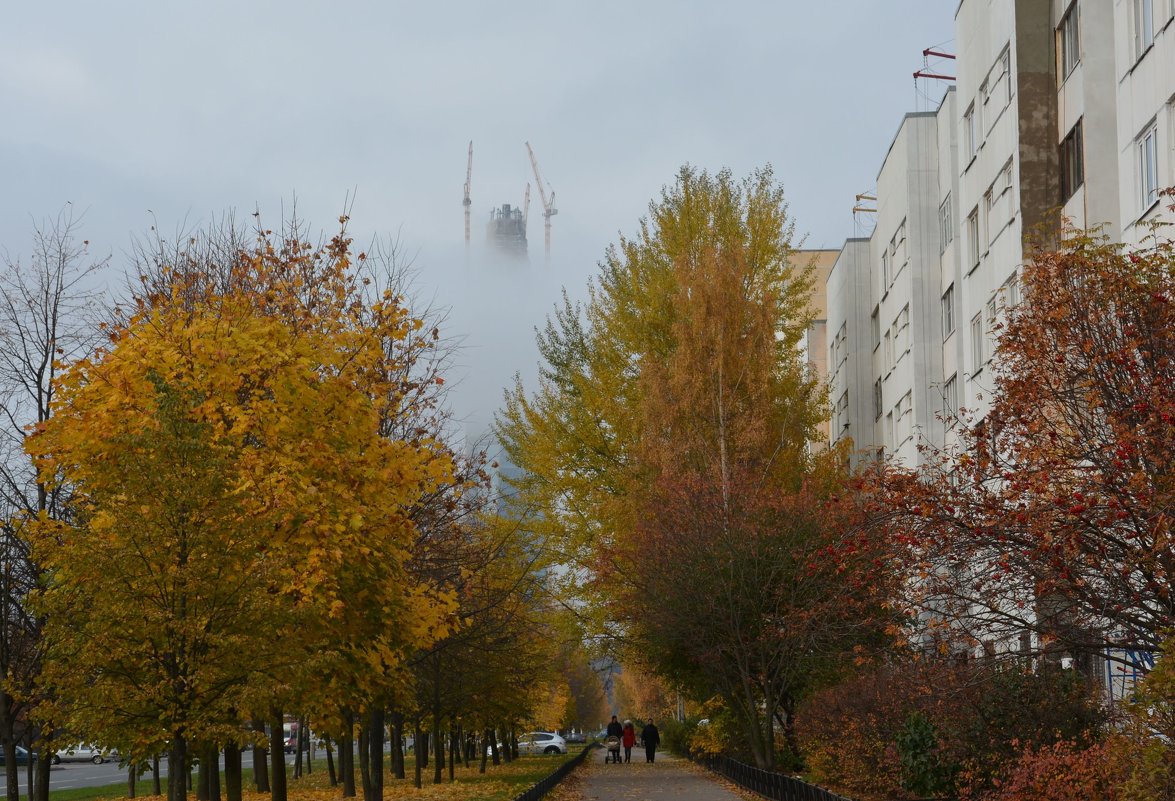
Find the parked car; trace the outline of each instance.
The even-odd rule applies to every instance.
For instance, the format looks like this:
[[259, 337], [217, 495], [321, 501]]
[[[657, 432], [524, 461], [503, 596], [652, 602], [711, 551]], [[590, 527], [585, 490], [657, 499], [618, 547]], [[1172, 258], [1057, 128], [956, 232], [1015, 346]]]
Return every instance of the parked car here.
[[561, 735], [545, 732], [530, 732], [519, 736], [518, 741], [519, 754], [566, 754], [568, 750], [566, 741]]
[[[21, 765], [25, 765], [29, 763], [30, 759], [36, 760], [36, 754], [30, 755], [29, 751], [18, 744], [16, 747], [16, 764]], [[6, 759], [4, 750], [0, 747], [0, 765], [6, 765]]]
[[578, 744], [582, 744], [587, 742], [587, 736], [586, 732], [580, 731], [572, 731], [564, 736], [564, 738], [567, 743]]
[[91, 744], [84, 743], [54, 754], [53, 765], [62, 762], [91, 762], [95, 764], [102, 764], [115, 758], [116, 754], [111, 750]]

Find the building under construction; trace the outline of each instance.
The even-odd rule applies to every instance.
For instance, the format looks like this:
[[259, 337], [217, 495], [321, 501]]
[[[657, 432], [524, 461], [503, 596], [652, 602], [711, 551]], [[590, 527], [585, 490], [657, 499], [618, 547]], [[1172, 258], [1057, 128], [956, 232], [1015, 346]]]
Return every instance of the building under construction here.
[[507, 204], [503, 204], [498, 208], [492, 209], [487, 229], [487, 241], [502, 253], [525, 259], [527, 254], [526, 215], [524, 210]]
[[[531, 186], [527, 182], [522, 208], [507, 203], [491, 210], [487, 231], [487, 241], [499, 252], [515, 258], [527, 259], [527, 224], [529, 212]], [[532, 148], [528, 141], [525, 145], [543, 205], [544, 229], [544, 252], [549, 265], [551, 248], [551, 217], [559, 212], [554, 205], [554, 192], [542, 177]], [[463, 197], [465, 242], [467, 254], [470, 246], [471, 187], [473, 159], [473, 141], [468, 145], [466, 178]]]

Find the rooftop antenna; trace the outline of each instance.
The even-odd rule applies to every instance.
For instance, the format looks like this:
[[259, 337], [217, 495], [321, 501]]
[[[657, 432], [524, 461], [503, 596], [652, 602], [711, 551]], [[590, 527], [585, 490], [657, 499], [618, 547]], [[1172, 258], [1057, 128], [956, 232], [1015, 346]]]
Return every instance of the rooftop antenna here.
[[528, 141], [525, 144], [531, 163], [543, 207], [545, 243], [545, 254], [549, 265], [550, 258], [551, 242], [550, 238], [551, 226], [551, 217], [559, 212], [554, 206], [555, 195], [548, 183], [544, 189], [544, 183], [533, 150]]
[[936, 80], [943, 80], [952, 81], [956, 80], [955, 76], [932, 72], [929, 68], [928, 58], [932, 56], [938, 58], [953, 60], [957, 59], [955, 55], [936, 50], [932, 48], [927, 48], [923, 50], [923, 69], [913, 72], [914, 79], [925, 78]]
[[[869, 192], [859, 193], [855, 195], [855, 204], [852, 209], [854, 223], [855, 235], [859, 236], [864, 234], [866, 226], [860, 215], [864, 213], [873, 214], [877, 213], [876, 202], [876, 194]], [[871, 235], [872, 231], [871, 229], [868, 234]]]

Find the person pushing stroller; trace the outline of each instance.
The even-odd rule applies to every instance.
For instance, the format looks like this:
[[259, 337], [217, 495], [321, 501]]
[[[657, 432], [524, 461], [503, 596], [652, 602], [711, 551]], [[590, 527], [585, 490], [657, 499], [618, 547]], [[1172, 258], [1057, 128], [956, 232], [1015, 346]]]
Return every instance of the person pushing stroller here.
[[605, 762], [611, 761], [618, 764], [620, 760], [620, 751], [622, 739], [624, 735], [624, 729], [618, 720], [617, 716], [613, 715], [611, 720], [607, 727], [606, 732], [605, 744], [607, 751]]

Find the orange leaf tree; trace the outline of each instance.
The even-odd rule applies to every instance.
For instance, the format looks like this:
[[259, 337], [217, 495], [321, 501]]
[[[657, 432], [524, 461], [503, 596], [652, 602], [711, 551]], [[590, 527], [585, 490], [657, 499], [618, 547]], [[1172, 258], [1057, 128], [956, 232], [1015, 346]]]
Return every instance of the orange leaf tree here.
[[929, 454], [929, 466], [919, 475], [897, 475], [890, 481], [890, 499], [925, 570], [921, 602], [975, 640], [997, 639], [1035, 630], [1041, 641], [1080, 659], [1109, 645], [1111, 655], [1131, 650], [1155, 651], [1175, 621], [1175, 547], [1171, 527], [1175, 488], [1175, 245], [1156, 236], [1145, 248], [1130, 250], [1084, 234], [1070, 236], [1056, 251], [1037, 253], [1023, 270], [1024, 302], [1010, 311], [999, 338], [995, 387], [989, 413], [964, 431], [961, 449]]

